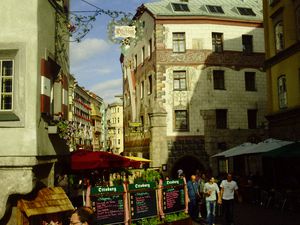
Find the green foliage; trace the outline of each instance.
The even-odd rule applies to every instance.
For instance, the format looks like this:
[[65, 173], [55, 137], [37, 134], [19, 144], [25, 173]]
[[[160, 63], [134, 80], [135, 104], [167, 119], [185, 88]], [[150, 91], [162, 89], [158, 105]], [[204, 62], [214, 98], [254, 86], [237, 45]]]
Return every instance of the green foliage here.
[[187, 214], [184, 212], [180, 212], [178, 213], [174, 213], [166, 215], [165, 220], [167, 222], [171, 222], [184, 219], [189, 217], [188, 214]]
[[179, 213], [174, 213], [166, 215], [166, 216], [164, 220], [165, 221], [161, 221], [158, 217], [148, 218], [144, 218], [139, 220], [132, 223], [130, 224], [133, 225], [156, 225], [168, 223], [185, 219], [189, 217], [185, 212], [177, 212]]
[[146, 182], [157, 182], [158, 184], [160, 177], [161, 179], [161, 176], [159, 172], [155, 170], [147, 170], [143, 172], [142, 175], [144, 178]]

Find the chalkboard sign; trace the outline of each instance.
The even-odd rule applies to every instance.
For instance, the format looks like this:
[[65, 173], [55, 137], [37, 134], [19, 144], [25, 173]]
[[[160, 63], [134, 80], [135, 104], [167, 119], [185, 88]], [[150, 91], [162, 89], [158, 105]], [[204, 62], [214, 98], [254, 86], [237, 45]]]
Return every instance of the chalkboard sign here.
[[124, 222], [125, 215], [124, 210], [123, 191], [123, 186], [116, 186], [112, 187], [98, 187], [92, 188], [91, 193], [93, 204], [96, 210], [96, 224], [109, 224], [120, 223]]
[[156, 194], [155, 183], [150, 182], [152, 183], [134, 184], [130, 184], [129, 186], [130, 198], [130, 203], [131, 219], [134, 220], [142, 218], [156, 216], [157, 214], [157, 205]]
[[171, 213], [184, 210], [185, 208], [185, 196], [184, 189], [183, 180], [168, 180], [163, 183], [163, 211], [166, 213]]

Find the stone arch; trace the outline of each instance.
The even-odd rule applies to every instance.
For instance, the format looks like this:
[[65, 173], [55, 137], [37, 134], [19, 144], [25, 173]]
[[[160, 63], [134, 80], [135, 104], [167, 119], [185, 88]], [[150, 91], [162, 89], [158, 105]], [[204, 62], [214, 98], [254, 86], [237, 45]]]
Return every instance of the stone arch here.
[[207, 170], [206, 169], [205, 165], [195, 156], [193, 155], [186, 155], [182, 157], [181, 157], [173, 164], [171, 172], [172, 177], [176, 178], [177, 176], [177, 171], [180, 169], [182, 169], [187, 179], [189, 179], [192, 174], [195, 174], [196, 170], [203, 171]]

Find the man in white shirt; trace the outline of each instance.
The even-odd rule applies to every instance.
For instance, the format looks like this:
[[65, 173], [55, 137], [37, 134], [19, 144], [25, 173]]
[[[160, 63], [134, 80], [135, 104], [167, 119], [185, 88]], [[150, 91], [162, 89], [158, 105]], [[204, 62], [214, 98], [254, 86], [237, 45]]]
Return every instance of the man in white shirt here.
[[205, 198], [206, 202], [207, 216], [207, 221], [209, 225], [213, 225], [215, 220], [216, 201], [218, 195], [218, 203], [221, 204], [221, 200], [219, 188], [215, 181], [214, 177], [210, 177], [209, 181], [205, 183], [203, 191]]
[[234, 199], [234, 195], [235, 193], [238, 197], [238, 191], [237, 193], [238, 187], [236, 182], [232, 180], [232, 174], [228, 173], [227, 175], [227, 179], [222, 181], [220, 185], [221, 189], [222, 202], [224, 215], [225, 225], [232, 225], [233, 223], [233, 215]]

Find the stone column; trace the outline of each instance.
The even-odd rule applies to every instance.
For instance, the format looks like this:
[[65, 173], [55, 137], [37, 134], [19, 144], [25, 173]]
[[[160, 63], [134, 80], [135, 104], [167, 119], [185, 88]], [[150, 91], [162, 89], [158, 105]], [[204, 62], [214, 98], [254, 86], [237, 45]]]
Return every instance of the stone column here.
[[153, 167], [161, 167], [162, 164], [166, 164], [168, 159], [168, 153], [166, 135], [166, 119], [167, 113], [165, 112], [157, 112], [153, 113], [150, 113], [150, 129], [151, 133], [150, 146], [150, 159], [152, 160], [151, 165]]

